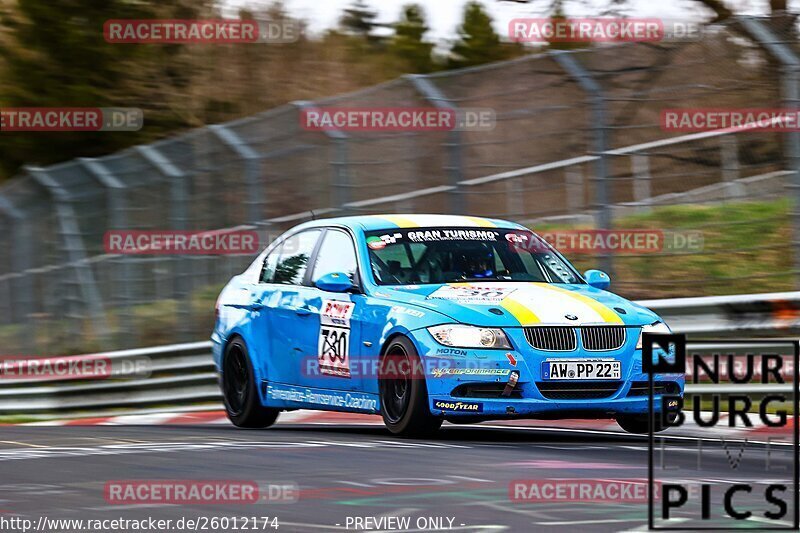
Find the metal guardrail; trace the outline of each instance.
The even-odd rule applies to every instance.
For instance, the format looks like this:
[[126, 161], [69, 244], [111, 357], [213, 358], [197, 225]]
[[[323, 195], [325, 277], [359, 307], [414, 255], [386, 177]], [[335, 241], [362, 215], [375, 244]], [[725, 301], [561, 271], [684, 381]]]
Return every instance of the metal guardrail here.
[[[97, 410], [124, 410], [191, 406], [200, 403], [211, 402], [220, 406], [221, 396], [212, 359], [210, 342], [195, 343], [95, 354], [111, 362], [111, 372], [107, 379], [93, 381], [18, 379], [0, 379], [0, 415], [39, 415], [45, 413], [96, 414]], [[657, 312], [679, 333], [717, 338], [735, 332], [771, 336], [792, 334], [800, 330], [800, 292], [644, 301], [638, 303]], [[792, 387], [785, 385], [771, 386], [751, 385], [745, 391], [755, 393], [788, 392]], [[705, 352], [730, 349], [734, 346], [723, 341], [713, 344], [689, 345], [690, 349]], [[689, 385], [687, 390], [696, 393], [727, 392], [723, 385]], [[736, 344], [737, 350], [756, 350], [769, 346], [755, 341], [748, 344]]]

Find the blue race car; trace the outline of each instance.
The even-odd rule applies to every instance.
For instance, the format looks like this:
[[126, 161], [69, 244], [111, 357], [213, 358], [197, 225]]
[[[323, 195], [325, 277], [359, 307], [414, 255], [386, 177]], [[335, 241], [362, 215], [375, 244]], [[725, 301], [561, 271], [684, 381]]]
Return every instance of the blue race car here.
[[[642, 372], [642, 332], [669, 333], [667, 325], [651, 311], [606, 291], [610, 282], [608, 275], [594, 269], [581, 276], [564, 257], [528, 229], [510, 222], [463, 216], [427, 215], [388, 215], [351, 217], [310, 222], [291, 229], [268, 247], [244, 273], [233, 278], [218, 298], [213, 350], [228, 417], [237, 427], [260, 428], [273, 424], [281, 411], [308, 409], [380, 414], [392, 434], [419, 435], [435, 432], [443, 422], [470, 423], [494, 419], [614, 418], [627, 432], [647, 433], [649, 423], [648, 376]], [[684, 375], [658, 375], [655, 380], [656, 412], [660, 412], [662, 398], [683, 396]], [[656, 430], [664, 429], [659, 417], [653, 423]]]

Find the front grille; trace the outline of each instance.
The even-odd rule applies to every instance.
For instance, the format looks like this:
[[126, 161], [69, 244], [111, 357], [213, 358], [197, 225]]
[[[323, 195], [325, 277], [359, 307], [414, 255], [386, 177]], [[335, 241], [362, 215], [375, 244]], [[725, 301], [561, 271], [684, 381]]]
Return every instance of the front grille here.
[[[674, 382], [654, 382], [654, 395], [658, 396], [666, 394], [676, 394], [680, 391], [678, 384]], [[629, 397], [640, 397], [649, 395], [648, 389], [649, 385], [647, 381], [636, 381], [632, 383], [631, 388], [628, 394]]]
[[592, 326], [581, 328], [581, 338], [584, 349], [588, 351], [611, 351], [619, 349], [625, 344], [626, 336], [626, 328], [617, 326]]
[[[457, 387], [451, 392], [452, 397], [465, 398], [503, 398], [502, 394], [506, 388], [506, 383], [480, 383], [464, 384]], [[522, 391], [518, 383], [507, 398], [522, 398]]]
[[574, 351], [577, 347], [577, 340], [574, 328], [570, 327], [560, 327], [542, 326], [540, 327], [529, 327], [524, 329], [525, 336], [530, 345], [538, 350], [549, 351]]
[[597, 382], [587, 381], [585, 382], [536, 382], [537, 387], [544, 398], [552, 400], [569, 400], [598, 399], [610, 397], [619, 390], [622, 382]]

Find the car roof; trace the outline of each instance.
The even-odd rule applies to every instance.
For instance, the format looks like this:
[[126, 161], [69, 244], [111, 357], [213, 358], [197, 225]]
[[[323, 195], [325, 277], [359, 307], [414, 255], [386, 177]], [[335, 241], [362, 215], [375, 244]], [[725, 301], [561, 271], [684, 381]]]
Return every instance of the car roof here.
[[297, 227], [297, 229], [304, 229], [316, 227], [335, 226], [343, 226], [355, 230], [372, 231], [400, 229], [448, 227], [515, 229], [526, 229], [522, 226], [509, 221], [479, 217], [452, 215], [424, 214], [390, 214], [385, 215], [373, 215], [355, 216], [324, 219], [308, 222]]

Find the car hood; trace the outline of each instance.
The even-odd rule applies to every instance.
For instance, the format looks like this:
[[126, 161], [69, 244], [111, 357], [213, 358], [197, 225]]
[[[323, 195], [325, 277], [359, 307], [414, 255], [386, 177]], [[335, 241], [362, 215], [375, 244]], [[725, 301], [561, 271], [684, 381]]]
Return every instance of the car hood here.
[[609, 292], [584, 285], [555, 285], [543, 283], [512, 282], [508, 283], [458, 283], [452, 284], [387, 287], [382, 287], [376, 292], [377, 296], [416, 306], [443, 314], [461, 323], [491, 327], [507, 327], [539, 325], [558, 325], [573, 326], [607, 324], [638, 326], [652, 323], [659, 318], [652, 311]]

